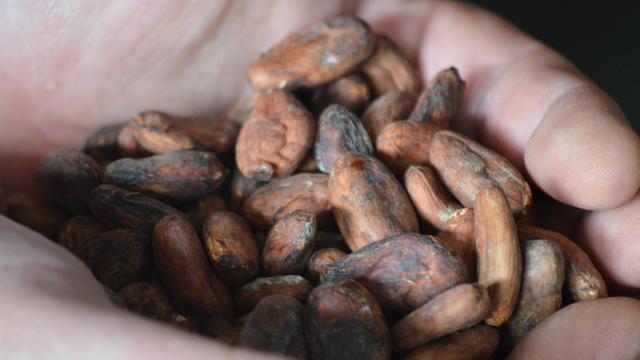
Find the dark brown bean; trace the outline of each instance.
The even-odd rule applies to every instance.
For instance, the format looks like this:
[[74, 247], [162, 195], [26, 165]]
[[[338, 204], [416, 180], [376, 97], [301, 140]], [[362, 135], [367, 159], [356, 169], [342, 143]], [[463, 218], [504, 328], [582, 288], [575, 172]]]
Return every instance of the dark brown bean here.
[[258, 278], [238, 289], [234, 298], [237, 309], [241, 312], [251, 311], [261, 300], [271, 295], [277, 294], [288, 295], [305, 304], [308, 295], [312, 288], [311, 283], [299, 275], [282, 275], [284, 276], [266, 277]]
[[208, 262], [199, 238], [196, 232], [191, 225], [185, 218], [175, 215], [170, 215], [165, 217], [156, 225], [153, 233], [152, 248], [157, 271], [174, 304], [179, 312], [186, 315], [202, 316], [221, 315], [229, 317], [233, 317], [233, 305], [227, 288], [214, 274]]
[[462, 106], [464, 96], [465, 82], [461, 79], [457, 70], [454, 66], [453, 67], [440, 71], [432, 81], [430, 88], [423, 93], [410, 117], [412, 121], [425, 122], [429, 122], [444, 128], [449, 128], [452, 120], [456, 117]]
[[356, 279], [374, 294], [384, 309], [406, 312], [412, 311], [439, 293], [454, 286], [467, 281], [468, 277], [464, 264], [455, 254], [441, 246], [434, 237], [410, 233], [405, 233], [386, 238], [364, 247], [359, 250], [340, 259], [328, 267], [324, 273], [324, 282], [335, 282], [345, 279]]
[[19, 193], [13, 193], [7, 197], [7, 216], [11, 219], [53, 240], [56, 240], [67, 219], [67, 217], [62, 210], [48, 203], [25, 194]]
[[37, 178], [39, 186], [47, 199], [54, 203], [75, 214], [85, 214], [89, 212], [89, 202], [91, 190], [100, 184], [101, 180], [101, 170], [98, 164], [88, 155], [79, 151], [63, 149], [49, 153], [42, 161], [37, 170]]
[[101, 233], [90, 240], [77, 250], [77, 255], [92, 271], [98, 280], [116, 292], [126, 285], [139, 279], [144, 269], [149, 264], [149, 238], [145, 233], [133, 230], [118, 229]]
[[245, 201], [261, 184], [258, 180], [245, 177], [239, 170], [235, 169], [231, 181], [229, 193], [229, 209], [240, 214]]
[[326, 269], [331, 264], [347, 255], [344, 251], [336, 248], [325, 248], [316, 251], [312, 254], [307, 264], [307, 276], [309, 280], [316, 284], [320, 282], [321, 275]]
[[390, 359], [389, 331], [381, 310], [373, 295], [357, 281], [351, 280], [345, 280], [340, 282], [322, 285], [314, 289], [309, 296], [304, 312], [306, 337], [308, 341], [311, 359], [367, 359]]
[[417, 68], [404, 52], [390, 39], [383, 35], [376, 35], [376, 49], [369, 59], [363, 65], [363, 71], [371, 83], [376, 95], [381, 95], [387, 92], [394, 91], [403, 91], [417, 96], [421, 86]]
[[365, 79], [361, 76], [357, 74], [351, 74], [323, 86], [315, 90], [312, 97], [312, 107], [315, 114], [319, 114], [323, 112], [325, 108], [332, 104], [338, 104], [344, 107], [349, 111], [357, 115], [361, 114], [367, 106], [371, 98], [369, 88]]
[[468, 329], [464, 330], [423, 346], [410, 353], [404, 360], [485, 360], [490, 358], [498, 346], [501, 337], [495, 328], [485, 325], [479, 325]]
[[237, 345], [239, 346], [295, 358], [304, 359], [308, 358], [308, 353], [303, 324], [303, 305], [294, 298], [286, 295], [272, 295], [260, 301], [249, 315], [246, 323], [238, 339]]
[[256, 277], [259, 266], [259, 255], [255, 239], [250, 228], [244, 219], [234, 213], [226, 211], [212, 213], [205, 221], [202, 232], [205, 247], [209, 257], [217, 273], [225, 283], [232, 285], [242, 285]]
[[399, 233], [408, 232], [418, 232], [418, 224], [415, 212], [405, 191], [388, 169], [378, 159], [362, 154], [347, 154], [338, 159], [332, 170], [329, 179], [329, 191], [330, 203], [339, 228], [351, 250], [355, 251], [368, 244]]
[[88, 138], [83, 147], [83, 152], [90, 156], [99, 163], [102, 163], [112, 161], [116, 159], [120, 156], [118, 141], [119, 134], [126, 123], [120, 123], [116, 124], [103, 126]]
[[310, 87], [326, 83], [338, 79], [362, 63], [373, 51], [375, 44], [375, 39], [367, 24], [360, 20], [347, 16], [341, 16], [313, 24], [290, 35], [265, 53], [249, 68], [248, 75], [249, 80], [254, 89], [259, 90], [274, 88], [294, 89], [301, 86]]
[[118, 186], [129, 190], [143, 193], [171, 203], [188, 203], [210, 194], [220, 185], [227, 175], [228, 171], [212, 152], [185, 150], [187, 151], [173, 151], [163, 154], [141, 159], [133, 159], [127, 158], [118, 160], [108, 165], [105, 171], [104, 178], [105, 183]]
[[238, 324], [235, 322], [244, 317], [237, 318], [233, 323], [223, 316], [211, 316], [203, 319], [199, 322], [199, 329], [201, 333], [207, 336], [230, 345], [235, 345], [244, 326], [244, 323]]
[[304, 210], [315, 214], [318, 220], [328, 216], [330, 210], [328, 189], [327, 185], [329, 177], [324, 174], [298, 174], [285, 179], [273, 181], [257, 189], [245, 202], [243, 208], [244, 217], [256, 228], [266, 230], [280, 218], [296, 210]]
[[371, 155], [374, 153], [373, 146], [368, 134], [357, 117], [343, 106], [338, 104], [332, 104], [325, 109], [320, 116], [314, 150], [315, 156], [319, 170], [326, 173], [330, 172], [338, 158], [343, 155], [349, 153], [360, 153]]
[[369, 134], [373, 144], [377, 143], [377, 139], [385, 126], [393, 122], [404, 120], [408, 118], [416, 102], [416, 97], [410, 93], [399, 91], [392, 91], [383, 94], [373, 101], [369, 106], [362, 117], [362, 124]]
[[120, 156], [123, 157], [136, 158], [146, 156], [151, 154], [141, 146], [137, 140], [134, 134], [135, 125], [131, 122], [124, 126], [121, 130], [118, 135], [118, 147]]
[[215, 212], [226, 211], [227, 207], [223, 197], [217, 194], [212, 194], [201, 198], [195, 203], [190, 204], [186, 209], [184, 209], [188, 217], [196, 229], [200, 229], [208, 217]]
[[91, 192], [91, 209], [94, 215], [109, 227], [120, 227], [148, 232], [150, 233], [158, 222], [164, 217], [170, 214], [183, 215], [180, 211], [159, 201], [145, 195], [135, 192], [131, 192], [112, 185], [108, 185], [104, 184], [97, 187]]
[[263, 269], [266, 274], [271, 275], [276, 275], [297, 274], [302, 273], [306, 266], [313, 249], [317, 224], [315, 216], [311, 213], [301, 210], [297, 210], [290, 213], [278, 220], [270, 230], [267, 236], [266, 242], [262, 254]]
[[100, 233], [105, 231], [104, 225], [99, 221], [92, 217], [80, 216], [75, 216], [67, 220], [59, 233], [58, 242], [63, 246], [72, 252], [75, 252], [92, 238]]

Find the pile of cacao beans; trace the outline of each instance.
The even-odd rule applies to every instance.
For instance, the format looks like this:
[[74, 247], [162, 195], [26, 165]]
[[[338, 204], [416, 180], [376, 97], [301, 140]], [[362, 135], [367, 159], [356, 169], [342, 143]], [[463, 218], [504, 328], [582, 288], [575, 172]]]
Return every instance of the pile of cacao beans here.
[[564, 235], [534, 226], [532, 190], [517, 168], [499, 153], [449, 129], [463, 105], [465, 83], [455, 68], [443, 69], [423, 88], [414, 63], [391, 39], [374, 33], [365, 22], [345, 15], [308, 26], [282, 40], [250, 66], [246, 75], [254, 91], [221, 114], [209, 117], [184, 117], [146, 110], [127, 122], [102, 128], [88, 139], [82, 151], [67, 149], [51, 152], [38, 167], [37, 178], [44, 198], [0, 192], [0, 212], [59, 243], [82, 260], [117, 303], [141, 315], [236, 346], [305, 359], [480, 359], [506, 355], [529, 331], [564, 304], [607, 296], [606, 284], [586, 253]]

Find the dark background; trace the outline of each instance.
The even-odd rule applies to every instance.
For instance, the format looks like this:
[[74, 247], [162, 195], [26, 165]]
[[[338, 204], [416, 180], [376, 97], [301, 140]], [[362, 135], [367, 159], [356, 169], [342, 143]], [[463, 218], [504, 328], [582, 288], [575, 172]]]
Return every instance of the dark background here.
[[608, 93], [619, 103], [636, 132], [640, 132], [640, 55], [640, 17], [638, 11], [633, 8], [638, 4], [634, 1], [598, 1], [592, 5], [587, 5], [583, 2], [565, 1], [560, 0], [554, 1], [504, 0], [484, 1], [470, 1], [496, 12], [527, 32], [566, 56], [583, 72]]

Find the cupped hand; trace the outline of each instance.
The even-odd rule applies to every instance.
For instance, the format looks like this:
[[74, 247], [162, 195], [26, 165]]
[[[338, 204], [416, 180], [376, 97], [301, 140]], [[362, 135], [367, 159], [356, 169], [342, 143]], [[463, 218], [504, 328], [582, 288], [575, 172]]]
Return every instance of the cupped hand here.
[[[9, 191], [31, 190], [37, 162], [49, 149], [80, 146], [88, 134], [103, 124], [126, 120], [142, 109], [157, 109], [184, 115], [219, 113], [246, 91], [245, 70], [258, 55], [287, 34], [307, 24], [336, 14], [353, 13], [367, 20], [376, 31], [387, 34], [416, 58], [424, 82], [444, 67], [456, 66], [467, 83], [463, 111], [454, 127], [502, 153], [523, 170], [540, 189], [560, 202], [586, 211], [577, 224], [579, 240], [599, 266], [614, 290], [633, 297], [640, 289], [640, 195], [640, 142], [616, 103], [561, 56], [489, 12], [462, 3], [427, 1], [186, 1], [52, 1], [0, 3], [0, 173]], [[152, 323], [112, 307], [85, 266], [64, 250], [6, 219], [0, 218], [0, 302], [3, 311], [1, 357], [68, 358], [256, 358], [255, 354], [231, 348]], [[570, 305], [545, 320], [515, 350], [512, 358], [632, 358], [640, 355], [640, 302], [629, 298], [612, 298]]]

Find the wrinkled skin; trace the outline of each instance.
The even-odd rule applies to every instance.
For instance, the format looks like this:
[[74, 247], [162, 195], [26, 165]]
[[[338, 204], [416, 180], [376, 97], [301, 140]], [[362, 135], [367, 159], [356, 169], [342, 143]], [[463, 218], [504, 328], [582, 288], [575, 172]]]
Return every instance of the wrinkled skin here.
[[[34, 189], [34, 167], [47, 151], [65, 146], [81, 147], [85, 139], [101, 125], [123, 121], [147, 107], [188, 115], [221, 112], [239, 96], [246, 85], [243, 73], [258, 54], [301, 26], [337, 13], [354, 12], [371, 23], [373, 28], [390, 36], [416, 58], [424, 80], [454, 64], [468, 83], [460, 120], [452, 125], [503, 154], [528, 174], [539, 187], [559, 201], [589, 210], [579, 223], [579, 239], [620, 294], [637, 295], [640, 288], [640, 264], [637, 260], [637, 235], [640, 231], [640, 196], [636, 196], [640, 182], [640, 143], [616, 104], [561, 56], [489, 13], [461, 3], [418, 2], [274, 1], [249, 2], [223, 1], [158, 2], [125, 0], [120, 2], [67, 0], [40, 2], [5, 2], [0, 5], [0, 167], [7, 191]], [[4, 313], [0, 357], [93, 358], [211, 358], [257, 359], [256, 354], [235, 349], [139, 319], [112, 306], [85, 266], [62, 249], [6, 219], [0, 217], [0, 306], [13, 309]], [[638, 357], [640, 302], [630, 299], [606, 299], [575, 304], [550, 316], [519, 345], [512, 358], [568, 359], [599, 355], [604, 358]], [[226, 52], [230, 44], [244, 44]], [[270, 31], [245, 31], [266, 28]]]

